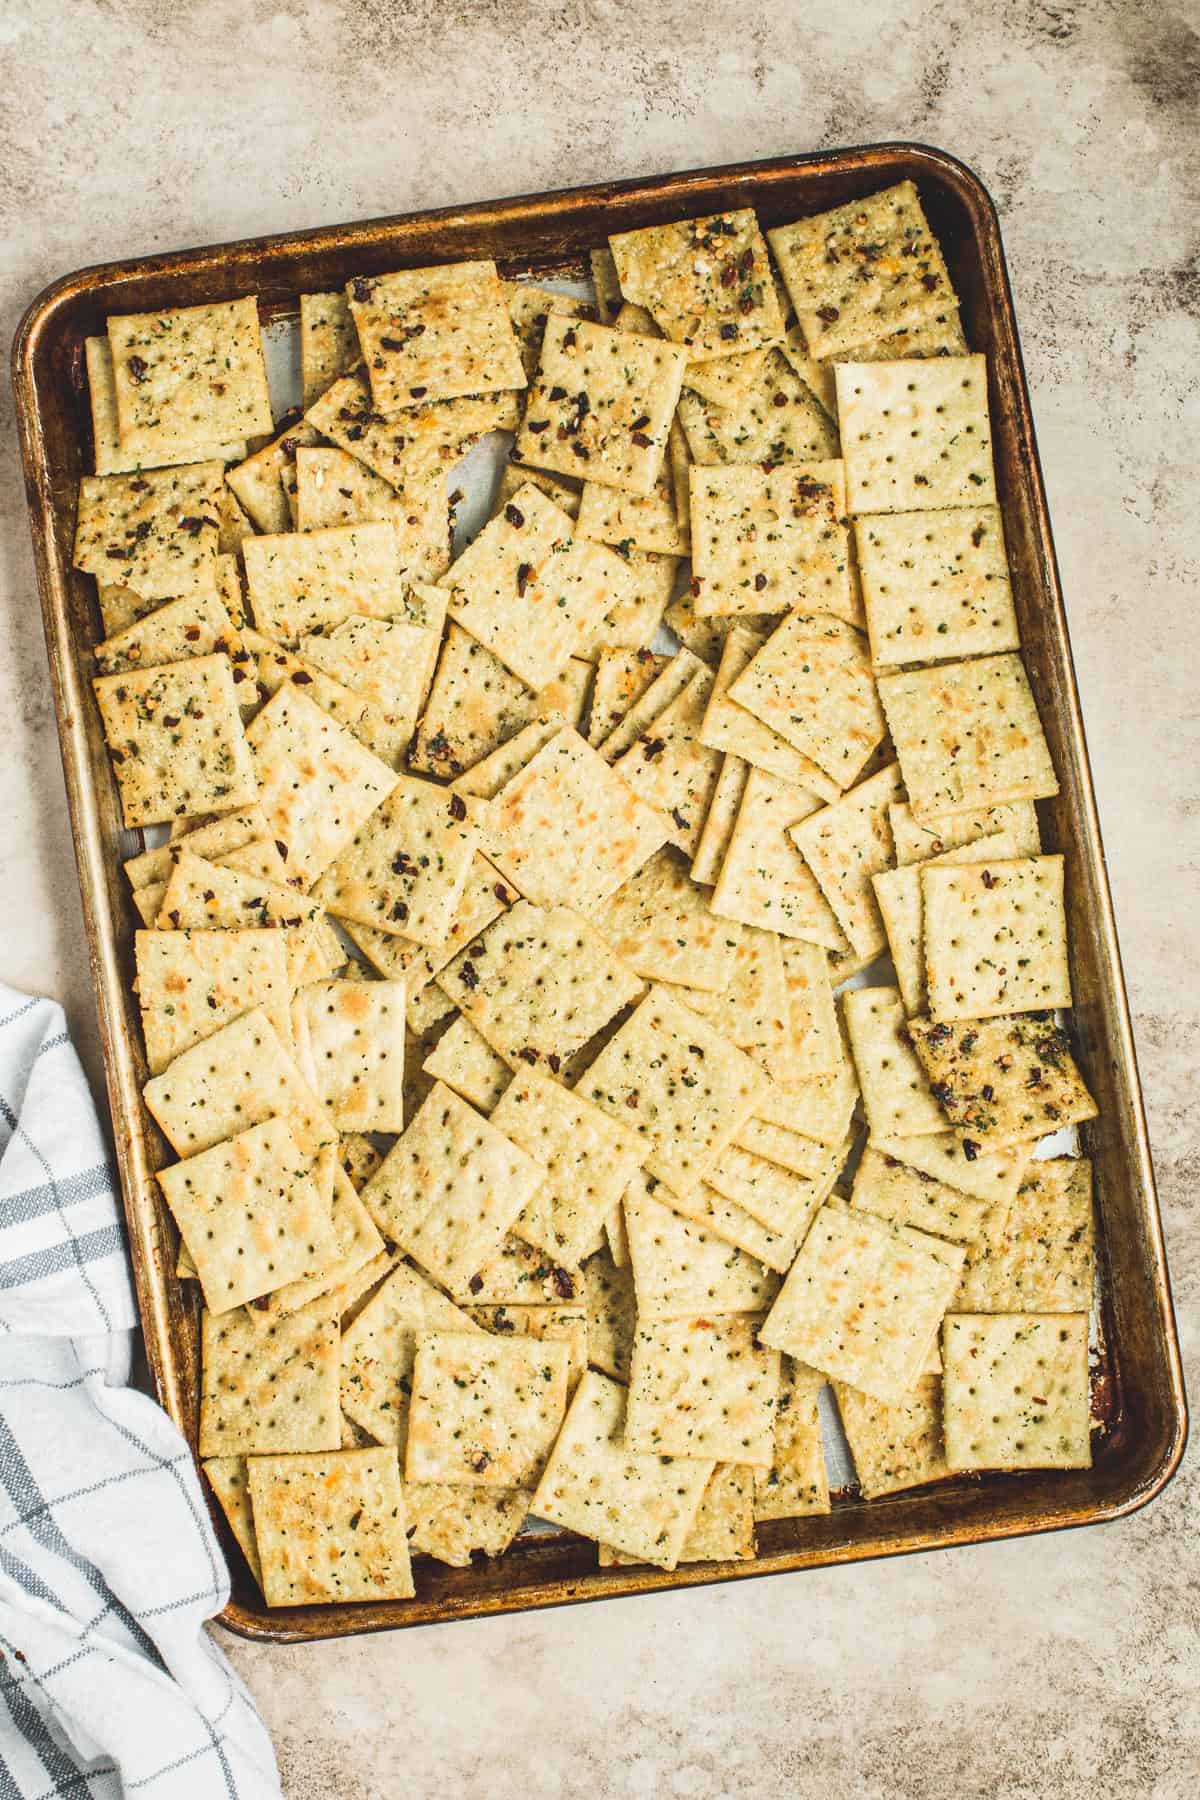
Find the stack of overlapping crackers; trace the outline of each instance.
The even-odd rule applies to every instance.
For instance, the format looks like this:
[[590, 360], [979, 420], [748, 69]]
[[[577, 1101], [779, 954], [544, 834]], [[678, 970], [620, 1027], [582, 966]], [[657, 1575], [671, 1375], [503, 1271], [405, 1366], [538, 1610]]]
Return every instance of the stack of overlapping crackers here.
[[[818, 1394], [829, 1382], [866, 1499], [966, 1472], [1088, 1465], [1093, 1213], [1089, 1162], [1039, 1141], [1095, 1115], [1060, 1018], [1070, 1004], [1062, 854], [1043, 854], [1036, 805], [1058, 786], [1023, 662], [992, 457], [986, 358], [968, 350], [949, 273], [911, 183], [765, 232], [749, 210], [624, 232], [593, 253], [594, 300], [502, 278], [486, 260], [354, 278], [342, 293], [300, 296], [303, 415], [273, 419], [255, 298], [114, 319], [87, 347], [97, 473], [81, 482], [75, 562], [98, 582], [97, 696], [127, 828], [169, 827], [129, 862], [150, 1113], [174, 1154], [158, 1177], [203, 1301], [199, 1450], [213, 1488], [270, 1606], [411, 1597], [426, 1556], [457, 1565], [504, 1552], [530, 1516], [593, 1538], [602, 1564], [752, 1559], [756, 1523], [830, 1510]], [[513, 433], [488, 523], [454, 556], [455, 466], [484, 435]]]

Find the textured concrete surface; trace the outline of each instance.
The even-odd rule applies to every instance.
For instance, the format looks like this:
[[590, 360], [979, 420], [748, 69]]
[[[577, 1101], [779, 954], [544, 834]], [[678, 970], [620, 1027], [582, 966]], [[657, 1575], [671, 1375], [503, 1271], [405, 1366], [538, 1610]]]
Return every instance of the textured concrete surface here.
[[[1200, 847], [1196, 468], [1198, 459], [1200, 11], [1181, 0], [860, 0], [858, 5], [509, 0], [228, 0], [224, 3], [29, 0], [0, 14], [0, 314], [7, 337], [29, 297], [64, 269], [119, 255], [620, 175], [896, 137], [942, 144], [976, 167], [997, 197], [1004, 225], [1063, 571], [1138, 1038], [1186, 1352], [1200, 1387], [1200, 1243], [1195, 1069], [1200, 1057], [1200, 918], [1194, 890]], [[1200, 1579], [1194, 1457], [1165, 1496], [1142, 1515], [1101, 1530], [882, 1565], [299, 1650], [229, 1645], [275, 1732], [288, 1795], [369, 1800], [392, 1794], [788, 1796], [1192, 1796], [1200, 1783]], [[0, 398], [0, 724], [7, 753], [0, 762], [0, 976], [61, 994], [94, 1066], [94, 1024], [8, 399]]]

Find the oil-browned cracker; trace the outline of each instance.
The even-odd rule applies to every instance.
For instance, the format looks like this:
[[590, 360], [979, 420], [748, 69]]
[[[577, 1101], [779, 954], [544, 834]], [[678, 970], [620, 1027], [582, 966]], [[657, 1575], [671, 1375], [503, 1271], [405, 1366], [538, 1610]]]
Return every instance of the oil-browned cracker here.
[[340, 1444], [340, 1414], [338, 1400], [339, 1328], [333, 1312], [317, 1306], [279, 1319], [260, 1335], [242, 1308], [218, 1317], [204, 1310], [201, 1319], [201, 1366], [199, 1452], [202, 1457], [335, 1450]]
[[299, 533], [261, 535], [247, 540], [243, 551], [251, 606], [257, 626], [271, 637], [294, 644], [304, 633], [328, 628], [355, 614], [384, 618], [404, 612], [404, 572], [401, 566], [398, 537], [389, 523], [374, 522]]
[[1065, 1035], [1049, 1014], [1035, 1013], [953, 1025], [912, 1018], [909, 1033], [935, 1095], [958, 1134], [987, 1149], [1040, 1136], [1097, 1116], [1097, 1108], [1079, 1073]]
[[849, 947], [816, 879], [790, 837], [788, 828], [816, 810], [818, 803], [810, 794], [758, 768], [750, 769], [711, 899], [712, 910], [718, 915], [832, 948]]
[[573, 318], [596, 318], [596, 309], [591, 303], [575, 296], [522, 280], [504, 280], [502, 285], [505, 301], [518, 342], [519, 351], [527, 379], [531, 382], [536, 374], [546, 320], [551, 313]]
[[119, 440], [123, 450], [146, 457], [183, 460], [196, 443], [222, 444], [271, 432], [273, 425], [256, 299], [250, 295], [241, 299], [147, 313], [109, 316], [106, 327], [111, 354]]
[[344, 293], [301, 294], [299, 301], [300, 315], [300, 359], [304, 408], [310, 408], [339, 376], [344, 375], [359, 358], [359, 349], [356, 331]]
[[710, 1460], [671, 1458], [633, 1453], [622, 1442], [626, 1405], [626, 1390], [606, 1376], [589, 1369], [577, 1391], [530, 1507], [535, 1515], [615, 1547], [620, 1552], [667, 1569], [675, 1567], [714, 1465]]
[[336, 1134], [326, 1108], [306, 1082], [263, 1010], [249, 1011], [175, 1058], [165, 1071], [148, 1082], [142, 1094], [147, 1107], [178, 1155], [191, 1157], [248, 1128], [275, 1117], [287, 1118], [296, 1130], [301, 1148], [311, 1156], [319, 1146], [336, 1142]]
[[755, 1345], [756, 1319], [745, 1316], [715, 1318], [705, 1315], [688, 1318], [648, 1320], [638, 1325], [634, 1343], [624, 1443], [636, 1452], [719, 1459], [769, 1468], [774, 1448], [774, 1419], [779, 1387], [779, 1355]]
[[171, 664], [213, 654], [227, 654], [239, 693], [239, 708], [244, 718], [250, 716], [259, 701], [254, 685], [254, 663], [216, 592], [158, 604], [132, 624], [98, 644], [94, 652], [98, 674], [104, 675]]
[[935, 1133], [944, 1127], [945, 1119], [908, 1037], [905, 1011], [898, 990], [893, 987], [865, 987], [847, 992], [843, 1004], [848, 1033], [872, 1135], [875, 1139]]
[[[335, 1261], [339, 1252], [331, 1217], [331, 1183], [301, 1146], [288, 1118], [275, 1117], [160, 1172], [158, 1180], [191, 1254], [211, 1313], [223, 1313], [292, 1281], [311, 1276]], [[325, 1150], [328, 1174], [332, 1178], [332, 1151]]]
[[322, 1455], [254, 1457], [249, 1464], [249, 1478], [265, 1595], [269, 1606], [409, 1599], [414, 1593], [403, 1495], [396, 1452], [386, 1448], [340, 1450]]
[[932, 1339], [956, 1287], [963, 1251], [908, 1229], [903, 1236], [873, 1216], [831, 1200], [820, 1211], [761, 1331], [760, 1341], [781, 1349], [830, 1375], [888, 1402], [910, 1391], [919, 1379]]
[[777, 349], [767, 353], [757, 374], [736, 401], [711, 404], [691, 389], [700, 370], [689, 368], [686, 387], [680, 397], [679, 414], [693, 461], [704, 465], [745, 464], [815, 463], [840, 456], [837, 428], [806, 383]]
[[397, 1446], [404, 1455], [413, 1362], [418, 1338], [428, 1332], [468, 1333], [477, 1330], [472, 1320], [411, 1266], [400, 1262], [343, 1333], [341, 1348], [341, 1405], [343, 1412], [381, 1443]]
[[287, 1038], [290, 986], [283, 933], [256, 930], [140, 931], [135, 934], [137, 989], [150, 1075], [160, 1074], [174, 1058], [246, 1012], [261, 1007], [282, 1037]]
[[262, 448], [227, 472], [225, 482], [260, 533], [288, 533], [293, 527], [292, 515], [284, 485], [285, 473], [294, 467], [299, 447], [317, 444], [318, 435], [314, 427], [304, 419], [293, 417], [283, 430]]
[[793, 613], [774, 631], [729, 689], [729, 699], [747, 710], [812, 761], [843, 791], [853, 785], [887, 730], [864, 639], [843, 621], [820, 614]]
[[93, 437], [95, 475], [110, 475], [177, 463], [190, 463], [214, 460], [224, 463], [240, 461], [246, 454], [245, 440], [217, 443], [200, 440], [185, 444], [164, 441], [139, 452], [123, 449], [119, 439], [112, 355], [108, 340], [106, 336], [85, 339], [85, 355]]
[[789, 833], [813, 872], [856, 956], [872, 958], [885, 948], [887, 940], [872, 886], [872, 876], [892, 865], [894, 851], [887, 810], [903, 790], [898, 764], [891, 763], [854, 787], [841, 798], [791, 827]]
[[447, 1484], [405, 1483], [405, 1502], [411, 1553], [428, 1555], [450, 1567], [469, 1568], [476, 1550], [492, 1558], [502, 1555], [525, 1522], [531, 1496], [527, 1490], [455, 1486]]
[[674, 342], [687, 345], [697, 362], [752, 350], [783, 339], [783, 321], [771, 276], [767, 248], [753, 210], [748, 208], [684, 221], [655, 225], [610, 236], [609, 243], [624, 298], [647, 308], [662, 331]]
[[738, 922], [717, 917], [709, 908], [706, 895], [689, 874], [687, 863], [674, 848], [662, 849], [613, 895], [597, 915], [596, 924], [620, 959], [643, 978], [721, 993], [731, 985], [736, 971], [736, 955], [744, 930]]
[[652, 991], [599, 1054], [580, 1086], [586, 1096], [635, 1131], [644, 1143], [646, 1169], [671, 1187], [686, 1189], [704, 1176], [747, 1118], [767, 1085], [765, 1076], [750, 1059], [695, 1014], [658, 989]]
[[1072, 1005], [1063, 891], [1064, 857], [1041, 857], [963, 866], [921, 865], [929, 1010], [934, 1021], [981, 1018], [1026, 1010], [1037, 1010]]
[[585, 913], [596, 908], [643, 864], [670, 836], [670, 820], [639, 797], [573, 729], [566, 728], [548, 742], [493, 801], [490, 838], [492, 859], [526, 897], [540, 904], [569, 903]]
[[651, 492], [663, 463], [670, 424], [676, 407], [687, 362], [687, 351], [676, 345], [593, 323], [550, 317], [546, 324], [539, 366], [514, 447], [520, 461], [645, 496]]
[[714, 467], [693, 463], [690, 472], [693, 585], [697, 582], [696, 611], [700, 617], [784, 612], [798, 607], [828, 613], [854, 624], [861, 620], [861, 602], [852, 570], [843, 463], [837, 460], [787, 464], [777, 467], [730, 465]]
[[680, 1214], [663, 1201], [670, 1196], [650, 1178], [640, 1173], [627, 1188], [624, 1200], [638, 1319], [692, 1316], [709, 1313], [761, 1313], [779, 1290], [779, 1278], [752, 1256]]
[[544, 1168], [444, 1085], [436, 1084], [361, 1196], [382, 1232], [459, 1297], [466, 1293], [472, 1276], [498, 1250], [505, 1234], [544, 1179]]
[[534, 1487], [563, 1421], [567, 1398], [567, 1344], [516, 1335], [502, 1338], [486, 1334], [435, 1332], [418, 1335], [413, 1371], [405, 1460], [405, 1479], [416, 1482], [437, 1481], [466, 1486]]
[[946, 1465], [953, 1471], [980, 1469], [1075, 1468], [1091, 1465], [1088, 1366], [1088, 1318], [1085, 1312], [1070, 1314], [949, 1315], [942, 1336]]
[[1095, 1257], [1091, 1162], [1086, 1158], [1036, 1158], [1030, 1163], [1011, 1206], [993, 1209], [980, 1236], [969, 1246], [961, 1283], [953, 1304], [956, 1310], [1001, 1313], [1027, 1311], [1042, 1313], [1087, 1312], [1092, 1306]]
[[437, 949], [447, 942], [480, 842], [476, 804], [426, 781], [402, 776], [384, 801], [362, 824], [319, 882], [316, 895], [333, 913]]
[[852, 514], [887, 513], [996, 504], [985, 356], [979, 355], [858, 364], [840, 363], [836, 370], [839, 421], [845, 465], [847, 505]]
[[678, 512], [669, 462], [665, 461], [650, 495], [635, 495], [591, 481], [585, 482], [578, 510], [579, 535], [627, 550], [631, 548], [677, 557], [690, 554], [690, 515], [688, 511]]
[[518, 396], [510, 391], [419, 405], [388, 420], [375, 409], [366, 376], [358, 371], [340, 378], [308, 408], [306, 416], [322, 435], [351, 454], [401, 492], [413, 480], [450, 467], [488, 432], [515, 429], [520, 410]]
[[404, 983], [355, 980], [335, 980], [310, 984], [298, 995], [306, 1018], [317, 1091], [328, 1106], [339, 1131], [396, 1132], [403, 1130], [404, 1014]]
[[965, 1144], [952, 1130], [937, 1134], [872, 1140], [873, 1146], [905, 1167], [925, 1174], [963, 1194], [992, 1205], [1004, 1205], [1011, 1201], [1030, 1159], [1033, 1145], [1028, 1142], [985, 1152], [973, 1143]]
[[449, 778], [461, 776], [516, 734], [539, 713], [539, 697], [505, 667], [495, 655], [452, 621], [448, 627], [425, 708], [409, 758], [409, 767], [416, 772]]
[[1015, 650], [1020, 642], [1005, 548], [1002, 517], [998, 506], [979, 506], [928, 512], [858, 517], [855, 523], [855, 538], [873, 660], [876, 666], [934, 661]]
[[721, 753], [706, 746], [700, 738], [714, 675], [703, 666], [683, 690], [653, 721], [627, 751], [614, 762], [613, 769], [641, 799], [669, 820], [669, 840], [688, 856], [695, 854], [721, 766]]
[[871, 1499], [941, 1479], [948, 1474], [942, 1443], [941, 1379], [936, 1375], [925, 1375], [912, 1391], [887, 1404], [841, 1382], [833, 1383], [839, 1411], [863, 1497]]
[[154, 668], [98, 677], [93, 683], [121, 797], [124, 824], [129, 829], [199, 812], [230, 810], [254, 801], [257, 793], [255, 774], [238, 707], [238, 688], [229, 656], [218, 653]]
[[919, 324], [954, 302], [953, 289], [939, 245], [926, 220], [914, 183], [907, 180], [877, 193], [772, 230], [767, 234], [810, 354], [824, 359], [859, 343]]
[[214, 591], [219, 534], [218, 499], [224, 473], [220, 462], [210, 461], [184, 466], [107, 476], [83, 477], [80, 483], [73, 565], [110, 586], [119, 585], [146, 600], [177, 598]]
[[512, 1231], [565, 1265], [577, 1264], [593, 1242], [604, 1220], [618, 1204], [639, 1163], [639, 1147], [633, 1131], [606, 1116], [581, 1095], [531, 1069], [512, 1080], [491, 1116], [493, 1125], [542, 1164], [546, 1173], [539, 1187], [514, 1220]]
[[991, 1210], [990, 1202], [966, 1194], [925, 1172], [905, 1165], [872, 1144], [865, 1145], [854, 1177], [851, 1204], [875, 1215], [894, 1225], [908, 1225], [953, 1242], [969, 1244], [980, 1235]]
[[274, 838], [283, 846], [290, 879], [308, 888], [338, 857], [395, 784], [395, 773], [292, 683], [285, 684], [255, 718], [247, 734], [259, 787], [259, 800]]
[[786, 1355], [782, 1357], [780, 1396], [775, 1418], [773, 1456], [769, 1469], [755, 1469], [754, 1516], [757, 1521], [829, 1513], [831, 1506], [817, 1394], [825, 1384], [824, 1376]]
[[1009, 653], [930, 669], [912, 670], [880, 677], [879, 694], [898, 756], [915, 820], [938, 827], [942, 817], [1023, 800], [1028, 801], [1057, 795], [1058, 783], [1021, 657]]
[[542, 909], [523, 899], [468, 942], [436, 977], [442, 992], [514, 1068], [539, 1065], [558, 1076], [564, 1064], [645, 991], [641, 980], [614, 955], [604, 937], [582, 917], [566, 908]]
[[493, 261], [476, 260], [352, 279], [345, 289], [376, 407], [386, 417], [418, 404], [505, 389], [522, 389], [527, 382], [504, 288]]

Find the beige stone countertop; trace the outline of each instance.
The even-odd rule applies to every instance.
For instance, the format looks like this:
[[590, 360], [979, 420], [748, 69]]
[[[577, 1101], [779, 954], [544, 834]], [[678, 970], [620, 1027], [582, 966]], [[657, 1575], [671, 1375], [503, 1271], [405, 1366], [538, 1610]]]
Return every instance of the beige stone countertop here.
[[[1197, 1064], [1200, 1060], [1200, 703], [1200, 505], [1200, 268], [1200, 14], [1194, 0], [863, 0], [853, 5], [727, 0], [214, 0], [25, 0], [0, 15], [0, 322], [7, 342], [26, 303], [51, 278], [87, 263], [230, 238], [623, 176], [887, 139], [914, 139], [946, 148], [976, 168], [996, 199], [1003, 225], [1064, 583], [1143, 1073], [1185, 1354], [1200, 1388]], [[1161, 1499], [1132, 1519], [1075, 1533], [633, 1600], [283, 1650], [221, 1638], [266, 1713], [289, 1797], [542, 1796], [982, 1797], [1189, 1800], [1200, 1790], [1200, 1542], [1195, 1454]], [[61, 996], [91, 1070], [98, 1069], [96, 1031], [8, 391], [0, 393], [0, 890], [5, 898], [0, 977]]]

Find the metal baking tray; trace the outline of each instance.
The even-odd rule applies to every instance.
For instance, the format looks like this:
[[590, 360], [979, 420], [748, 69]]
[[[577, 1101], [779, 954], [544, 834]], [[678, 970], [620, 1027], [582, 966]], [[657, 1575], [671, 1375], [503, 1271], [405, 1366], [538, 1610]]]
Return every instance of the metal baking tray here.
[[130, 850], [89, 684], [98, 617], [91, 582], [70, 567], [78, 478], [92, 467], [83, 344], [113, 314], [257, 293], [265, 318], [293, 311], [300, 292], [333, 289], [352, 275], [473, 257], [494, 257], [507, 275], [579, 276], [588, 250], [615, 231], [748, 205], [769, 225], [825, 209], [907, 178], [914, 179], [955, 281], [970, 347], [987, 352], [997, 473], [1026, 662], [1061, 782], [1060, 797], [1040, 806], [1046, 847], [1066, 853], [1076, 1051], [1101, 1113], [1082, 1133], [1095, 1170], [1101, 1234], [1103, 1359], [1093, 1394], [1102, 1425], [1091, 1470], [959, 1478], [871, 1503], [841, 1495], [829, 1515], [761, 1524], [757, 1559], [735, 1564], [598, 1570], [594, 1545], [562, 1533], [521, 1539], [505, 1558], [457, 1571], [421, 1558], [414, 1601], [267, 1610], [222, 1519], [217, 1518], [233, 1571], [233, 1595], [220, 1621], [250, 1638], [289, 1642], [781, 1572], [1105, 1521], [1135, 1510], [1161, 1491], [1180, 1461], [1186, 1437], [1186, 1404], [1134, 1046], [1055, 556], [996, 209], [976, 175], [940, 150], [900, 143], [660, 176], [221, 245], [84, 270], [54, 283], [30, 307], [15, 337], [13, 375], [41, 602], [135, 1278], [150, 1370], [160, 1402], [196, 1445], [198, 1299], [174, 1276], [177, 1236], [153, 1177], [168, 1152], [139, 1099], [145, 1072], [133, 978], [133, 918], [120, 861]]

